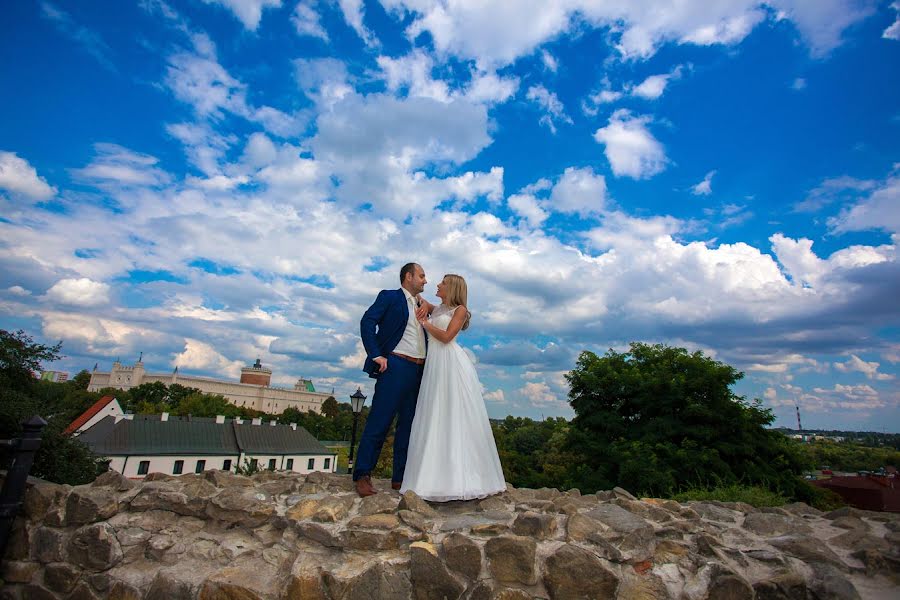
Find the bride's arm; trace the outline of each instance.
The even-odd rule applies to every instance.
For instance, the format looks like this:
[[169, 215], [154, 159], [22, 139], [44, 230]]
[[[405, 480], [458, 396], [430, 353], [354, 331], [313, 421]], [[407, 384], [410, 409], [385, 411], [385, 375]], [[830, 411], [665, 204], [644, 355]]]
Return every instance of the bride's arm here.
[[434, 326], [430, 322], [425, 319], [420, 319], [420, 322], [431, 337], [443, 343], [448, 343], [454, 339], [464, 325], [467, 315], [467, 311], [465, 306], [458, 306], [453, 315], [446, 331]]

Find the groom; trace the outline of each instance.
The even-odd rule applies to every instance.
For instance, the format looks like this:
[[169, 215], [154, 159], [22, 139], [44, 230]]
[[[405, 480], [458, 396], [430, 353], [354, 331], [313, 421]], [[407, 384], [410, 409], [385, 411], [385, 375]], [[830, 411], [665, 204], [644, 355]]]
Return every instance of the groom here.
[[395, 416], [398, 418], [395, 432], [393, 460], [392, 489], [400, 490], [406, 464], [410, 433], [426, 355], [426, 339], [424, 330], [417, 320], [417, 309], [423, 317], [434, 307], [425, 301], [419, 302], [417, 298], [427, 282], [424, 270], [417, 263], [407, 263], [400, 271], [401, 288], [397, 290], [382, 290], [371, 307], [364, 314], [360, 322], [362, 340], [366, 353], [363, 370], [377, 380], [371, 409], [361, 438], [353, 474], [357, 492], [362, 497], [378, 493], [372, 484], [370, 474], [375, 467], [388, 431]]

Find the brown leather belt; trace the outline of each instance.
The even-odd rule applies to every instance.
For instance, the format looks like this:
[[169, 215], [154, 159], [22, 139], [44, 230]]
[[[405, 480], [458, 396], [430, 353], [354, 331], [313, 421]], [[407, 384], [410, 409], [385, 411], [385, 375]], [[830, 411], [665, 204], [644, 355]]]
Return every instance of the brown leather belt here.
[[418, 365], [422, 365], [426, 362], [424, 358], [417, 358], [395, 352], [392, 352], [391, 354], [400, 358]]

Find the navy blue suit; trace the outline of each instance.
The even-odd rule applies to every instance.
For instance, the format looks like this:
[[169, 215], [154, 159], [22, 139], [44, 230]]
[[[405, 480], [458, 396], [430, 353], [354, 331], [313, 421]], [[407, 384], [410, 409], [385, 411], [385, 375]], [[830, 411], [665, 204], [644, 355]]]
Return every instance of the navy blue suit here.
[[[360, 442], [353, 475], [354, 480], [370, 474], [375, 467], [388, 431], [395, 417], [397, 421], [395, 432], [392, 481], [401, 483], [405, 469], [411, 428], [424, 365], [419, 365], [391, 354], [402, 338], [409, 319], [409, 310], [406, 295], [402, 289], [381, 291], [372, 305], [364, 314], [360, 322], [361, 336], [367, 355], [363, 369], [376, 381], [372, 404]], [[388, 368], [382, 374], [373, 359], [384, 356], [388, 361]]]

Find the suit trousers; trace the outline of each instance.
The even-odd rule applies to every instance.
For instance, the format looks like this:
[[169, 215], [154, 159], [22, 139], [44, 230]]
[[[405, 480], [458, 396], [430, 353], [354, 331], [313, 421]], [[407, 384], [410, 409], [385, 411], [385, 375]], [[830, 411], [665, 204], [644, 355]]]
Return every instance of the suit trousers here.
[[376, 381], [372, 404], [360, 442], [354, 467], [353, 480], [371, 474], [377, 464], [386, 436], [395, 417], [397, 417], [393, 450], [393, 467], [392, 482], [402, 482], [406, 464], [411, 428], [415, 413], [418, 394], [424, 367], [389, 353], [387, 370], [379, 375]]

